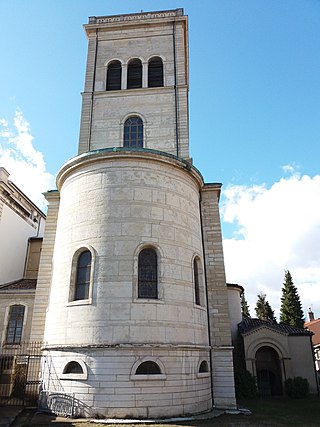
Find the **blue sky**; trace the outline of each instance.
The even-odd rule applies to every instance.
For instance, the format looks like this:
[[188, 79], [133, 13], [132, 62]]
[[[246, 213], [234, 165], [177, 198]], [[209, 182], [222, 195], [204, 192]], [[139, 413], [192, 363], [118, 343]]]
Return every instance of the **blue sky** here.
[[[316, 0], [188, 0], [182, 1], [90, 0], [0, 0], [1, 23], [0, 118], [3, 128], [0, 141], [0, 163], [9, 169], [12, 179], [34, 198], [53, 183], [53, 177], [64, 162], [77, 153], [81, 99], [80, 93], [83, 89], [87, 44], [82, 25], [93, 15], [106, 15], [183, 7], [189, 19], [190, 89], [190, 149], [195, 165], [202, 173], [206, 182], [223, 182], [223, 191], [221, 210], [228, 281], [242, 284], [246, 288], [248, 301], [254, 305], [258, 291], [264, 291], [277, 312], [279, 306], [279, 296], [285, 269], [290, 270], [302, 296], [304, 308], [313, 307], [316, 317], [320, 317], [320, 250], [318, 245], [320, 234], [319, 168], [320, 132], [320, 2]], [[33, 173], [23, 172], [28, 164], [33, 166]], [[14, 136], [20, 139], [20, 145], [14, 145]], [[33, 177], [33, 183], [26, 179], [26, 175]]]

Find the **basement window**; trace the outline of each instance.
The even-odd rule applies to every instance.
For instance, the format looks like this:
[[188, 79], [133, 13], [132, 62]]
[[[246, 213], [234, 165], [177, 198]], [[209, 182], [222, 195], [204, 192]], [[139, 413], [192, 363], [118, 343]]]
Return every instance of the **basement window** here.
[[208, 362], [206, 360], [202, 360], [200, 364], [199, 365], [197, 376], [198, 378], [209, 377], [210, 375]]
[[160, 368], [157, 363], [156, 363], [152, 361], [148, 361], [141, 363], [138, 367], [136, 371], [136, 375], [152, 375], [161, 374], [161, 372]]
[[63, 371], [64, 374], [74, 373], [79, 374], [83, 374], [83, 370], [81, 366], [78, 362], [74, 361], [70, 361], [65, 367]]
[[153, 360], [146, 360], [141, 362], [141, 360], [136, 362], [132, 369], [131, 380], [162, 380], [166, 379], [166, 375], [164, 373], [164, 367], [158, 359]]
[[82, 380], [87, 379], [87, 369], [86, 365], [83, 361], [78, 359], [79, 360], [71, 360], [65, 365], [63, 369], [62, 374], [60, 374], [60, 379], [78, 380]]

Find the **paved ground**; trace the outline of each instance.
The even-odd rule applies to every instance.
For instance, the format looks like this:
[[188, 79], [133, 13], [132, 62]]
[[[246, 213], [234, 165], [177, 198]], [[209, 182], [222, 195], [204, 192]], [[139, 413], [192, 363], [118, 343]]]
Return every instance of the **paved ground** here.
[[[5, 407], [0, 407], [0, 427], [22, 427], [23, 425], [30, 426], [41, 426], [48, 425], [56, 423], [64, 424], [67, 426], [75, 422], [80, 423], [87, 423], [88, 419], [75, 419], [60, 417], [54, 415], [42, 413], [38, 413], [35, 409], [26, 409], [22, 407], [14, 406], [9, 406]], [[189, 418], [189, 420], [203, 420], [213, 418], [220, 415], [225, 411], [218, 411], [216, 410], [209, 413]], [[137, 421], [129, 423], [132, 424], [139, 424]], [[183, 419], [179, 419], [182, 421]], [[184, 419], [186, 421], [188, 419]]]
[[13, 406], [7, 406], [3, 407], [0, 407], [0, 427], [7, 427], [11, 425], [12, 423], [21, 412], [23, 409], [23, 407]]

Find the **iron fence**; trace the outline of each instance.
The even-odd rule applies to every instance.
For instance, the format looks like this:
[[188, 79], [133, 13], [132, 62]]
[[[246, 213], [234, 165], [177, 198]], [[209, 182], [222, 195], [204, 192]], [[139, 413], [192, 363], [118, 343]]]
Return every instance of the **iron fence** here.
[[36, 406], [38, 400], [41, 381], [40, 379], [41, 361], [41, 342], [27, 342], [17, 345], [5, 345], [0, 346], [0, 405]]

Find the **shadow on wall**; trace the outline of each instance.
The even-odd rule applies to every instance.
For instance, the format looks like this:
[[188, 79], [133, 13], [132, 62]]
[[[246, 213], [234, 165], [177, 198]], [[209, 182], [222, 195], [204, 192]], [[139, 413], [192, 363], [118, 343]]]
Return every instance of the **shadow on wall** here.
[[93, 414], [92, 409], [81, 401], [77, 399], [71, 394], [59, 393], [52, 393], [45, 391], [40, 391], [38, 409], [41, 412], [48, 412], [56, 414], [54, 415], [76, 418], [81, 418], [79, 417], [88, 418], [93, 417], [97, 414]]

